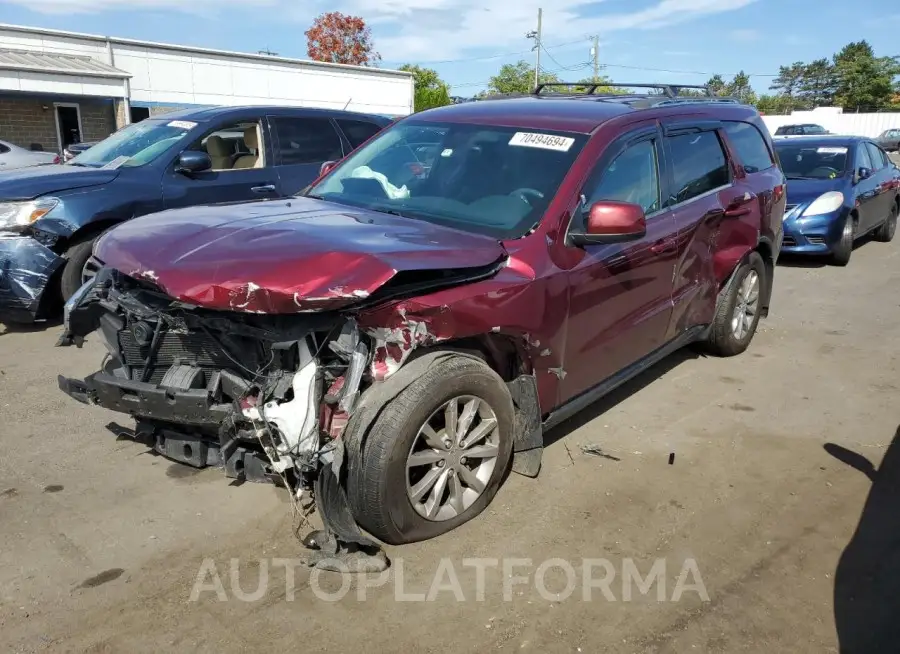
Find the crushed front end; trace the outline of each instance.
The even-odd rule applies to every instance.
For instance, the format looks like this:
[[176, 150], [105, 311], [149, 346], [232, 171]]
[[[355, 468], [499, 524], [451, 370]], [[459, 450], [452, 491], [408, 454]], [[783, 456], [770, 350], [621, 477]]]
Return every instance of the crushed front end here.
[[297, 500], [306, 492], [315, 497], [327, 529], [342, 543], [366, 547], [375, 545], [359, 531], [342, 496], [338, 481], [340, 458], [334, 472], [335, 444], [354, 406], [369, 357], [368, 347], [353, 319], [334, 312], [273, 315], [206, 310], [175, 301], [149, 281], [138, 280], [105, 267], [66, 304], [64, 332], [58, 345], [81, 345], [85, 336], [95, 331], [108, 351], [100, 370], [84, 379], [59, 378], [60, 389], [76, 400], [133, 416], [136, 422], [135, 435], [166, 457], [196, 467], [217, 466], [235, 480], [270, 481], [286, 486]]

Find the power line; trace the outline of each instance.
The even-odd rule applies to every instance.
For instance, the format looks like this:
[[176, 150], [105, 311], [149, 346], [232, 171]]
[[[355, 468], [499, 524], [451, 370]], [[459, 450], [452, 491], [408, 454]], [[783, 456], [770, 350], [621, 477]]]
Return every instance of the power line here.
[[[682, 70], [666, 69], [646, 67], [615, 64], [604, 64], [605, 67], [626, 69], [642, 71], [657, 72], [662, 72], [676, 74], [686, 74], [705, 75], [712, 76], [718, 74], [726, 77], [730, 76], [733, 77], [739, 73], [716, 73], [705, 71], [698, 71]], [[778, 77], [780, 74], [744, 73], [749, 77]]]
[[[477, 61], [482, 61], [520, 55], [530, 54], [533, 50], [510, 52], [475, 57], [446, 60], [419, 60], [414, 63], [420, 65], [427, 65], [462, 63]], [[588, 36], [577, 40], [546, 46], [543, 47], [546, 49], [556, 49], [576, 44], [582, 43], [588, 40]], [[410, 63], [410, 62], [398, 60], [382, 60], [382, 63]]]
[[[542, 74], [553, 74], [565, 71], [579, 71], [588, 68], [592, 65], [592, 62], [586, 62], [567, 67], [551, 70], [543, 70]], [[451, 88], [455, 88], [481, 86], [485, 86], [490, 83], [490, 79], [484, 81], [454, 84], [450, 84]]]

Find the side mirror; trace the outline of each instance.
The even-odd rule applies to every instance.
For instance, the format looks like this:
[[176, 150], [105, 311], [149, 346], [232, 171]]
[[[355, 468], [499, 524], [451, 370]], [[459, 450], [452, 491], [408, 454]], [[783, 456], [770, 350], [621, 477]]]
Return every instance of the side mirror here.
[[323, 176], [332, 170], [338, 165], [339, 161], [326, 161], [320, 166], [319, 177]]
[[176, 166], [175, 171], [182, 174], [189, 175], [210, 170], [212, 167], [212, 163], [208, 154], [204, 152], [188, 150], [180, 154]]
[[637, 239], [643, 237], [646, 233], [646, 220], [644, 211], [640, 205], [630, 203], [614, 201], [600, 201], [591, 206], [585, 217], [585, 226], [583, 231], [570, 233], [571, 242], [576, 245], [600, 244], [613, 243]]
[[864, 180], [868, 178], [872, 175], [872, 169], [865, 167], [861, 167], [857, 170], [856, 177], [857, 182]]

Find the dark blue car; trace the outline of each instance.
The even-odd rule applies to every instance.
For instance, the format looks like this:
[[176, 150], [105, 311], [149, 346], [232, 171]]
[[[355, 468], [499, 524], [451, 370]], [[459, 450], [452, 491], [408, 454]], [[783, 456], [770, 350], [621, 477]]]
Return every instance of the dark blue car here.
[[91, 273], [89, 261], [94, 240], [104, 231], [120, 222], [148, 213], [194, 205], [281, 198], [296, 194], [317, 177], [323, 162], [337, 160], [392, 122], [385, 116], [317, 109], [274, 107], [215, 107], [175, 112], [129, 125], [62, 165], [38, 167], [0, 174], [0, 322], [28, 322], [53, 314]]
[[876, 240], [888, 242], [893, 239], [900, 207], [900, 169], [892, 163], [887, 154], [870, 139], [845, 136], [826, 136], [775, 140], [776, 148], [787, 181], [787, 204], [784, 220], [784, 238], [782, 252], [815, 255], [829, 255], [836, 265], [847, 265], [851, 256], [854, 243], [858, 238], [873, 232]]

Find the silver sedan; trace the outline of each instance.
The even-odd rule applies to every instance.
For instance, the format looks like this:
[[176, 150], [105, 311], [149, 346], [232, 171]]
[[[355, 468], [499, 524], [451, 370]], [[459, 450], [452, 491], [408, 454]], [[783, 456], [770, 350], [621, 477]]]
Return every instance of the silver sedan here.
[[0, 172], [13, 169], [49, 164], [55, 164], [60, 162], [60, 157], [56, 153], [37, 151], [30, 151], [6, 141], [0, 140]]

